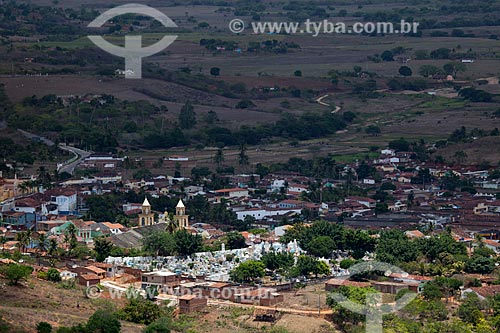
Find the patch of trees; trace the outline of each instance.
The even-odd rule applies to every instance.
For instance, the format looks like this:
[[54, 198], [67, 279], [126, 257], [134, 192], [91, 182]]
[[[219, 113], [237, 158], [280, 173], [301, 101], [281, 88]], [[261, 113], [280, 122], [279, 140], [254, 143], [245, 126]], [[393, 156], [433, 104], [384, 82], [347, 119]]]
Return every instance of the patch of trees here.
[[380, 54], [376, 54], [373, 56], [368, 56], [368, 59], [375, 62], [379, 62], [383, 61], [386, 62], [395, 61], [394, 57], [400, 55], [404, 54], [407, 50], [403, 47], [399, 46], [390, 50], [386, 50], [384, 51]]
[[154, 255], [167, 256], [175, 255], [184, 256], [189, 256], [196, 252], [200, 252], [202, 248], [202, 241], [201, 236], [192, 234], [183, 229], [172, 233], [167, 231], [159, 232], [153, 232], [145, 236], [143, 240], [143, 246], [145, 251]]
[[[78, 147], [91, 149], [95, 151], [104, 152], [115, 151], [122, 134], [130, 129], [131, 122], [135, 123], [135, 131], [137, 131], [137, 123], [141, 124], [144, 137], [147, 137], [149, 133], [158, 133], [157, 123], [148, 120], [160, 113], [162, 109], [144, 101], [115, 101], [114, 96], [105, 95], [85, 101], [79, 98], [69, 99], [69, 105], [62, 105], [60, 100], [56, 99], [54, 95], [48, 95], [41, 98], [34, 96], [25, 99], [7, 118], [8, 126], [14, 129], [18, 128], [37, 133], [43, 134], [48, 133], [52, 138]], [[178, 144], [179, 142], [169, 143], [171, 140], [165, 140], [169, 144]], [[182, 139], [182, 135], [177, 137]]]
[[27, 266], [18, 264], [7, 264], [9, 265], [2, 266], [0, 269], [0, 274], [1, 274], [8, 280], [11, 285], [16, 285], [22, 280], [27, 278], [33, 272], [33, 268], [31, 266]]
[[287, 53], [289, 49], [297, 49], [301, 47], [295, 42], [286, 42], [275, 40], [268, 40], [261, 42], [249, 42], [247, 49], [248, 52], [258, 53], [261, 52], [265, 52], [278, 54], [282, 54]]
[[485, 91], [476, 89], [477, 88], [470, 87], [466, 87], [468, 88], [464, 88], [459, 91], [459, 96], [472, 102], [491, 102], [493, 98], [493, 95]]
[[465, 245], [454, 240], [452, 236], [447, 232], [425, 238], [411, 240], [402, 232], [398, 230], [389, 230], [381, 232], [376, 251], [376, 258], [381, 261], [397, 265], [409, 273], [414, 274], [444, 275], [449, 276], [453, 274], [462, 272], [466, 264], [469, 260]]
[[117, 333], [121, 332], [121, 324], [116, 315], [110, 311], [104, 310], [97, 310], [89, 319], [86, 323], [82, 323], [75, 325], [71, 327], [66, 327], [62, 326], [58, 328], [57, 332], [60, 333], [98, 333], [96, 332], [105, 333]]
[[388, 88], [394, 91], [407, 90], [416, 91], [420, 91], [424, 90], [428, 88], [428, 81], [424, 79], [418, 78], [411, 79], [397, 78], [392, 78], [392, 79], [388, 81]]
[[372, 252], [375, 248], [375, 240], [368, 235], [365, 231], [347, 229], [340, 225], [324, 221], [318, 221], [309, 226], [298, 224], [287, 230], [284, 236], [282, 236], [281, 241], [287, 243], [296, 239], [299, 243], [301, 248], [314, 255], [325, 257], [330, 257], [334, 251], [339, 250], [348, 251], [356, 258], [362, 258], [366, 252]]
[[[333, 318], [336, 325], [344, 332], [355, 332], [355, 328], [361, 328], [365, 319], [363, 315], [352, 312], [339, 304], [336, 299], [328, 295], [327, 300], [327, 304], [335, 311], [335, 315]], [[350, 301], [360, 306], [360, 309], [367, 304], [367, 298], [371, 295], [378, 292], [372, 287], [365, 288], [352, 286], [341, 286], [334, 292], [343, 296]]]
[[331, 135], [347, 126], [346, 122], [342, 116], [336, 115], [329, 112], [319, 113], [312, 113], [308, 112], [298, 116], [292, 114], [286, 113], [276, 123], [263, 125], [252, 127], [244, 125], [238, 131], [233, 131], [227, 128], [217, 127], [209, 127], [202, 132], [197, 134], [196, 138], [206, 144], [214, 146], [231, 146], [243, 144], [250, 145], [258, 144], [265, 139], [275, 137], [280, 137], [288, 139], [306, 140], [310, 139], [323, 137]]
[[265, 265], [261, 261], [253, 260], [248, 260], [240, 264], [230, 272], [230, 277], [232, 281], [237, 282], [245, 282], [250, 283], [254, 282], [258, 279], [262, 278], [265, 274], [265, 269], [264, 271]]
[[182, 107], [180, 111], [179, 118], [179, 124], [180, 128], [184, 129], [188, 129], [193, 128], [196, 124], [196, 113], [194, 112], [194, 108], [191, 102], [187, 101]]
[[183, 132], [180, 128], [177, 127], [171, 130], [165, 130], [159, 133], [151, 133], [145, 136], [143, 140], [144, 142], [143, 144], [145, 148], [152, 149], [168, 148], [185, 146], [189, 145], [191, 141], [185, 136]]
[[[187, 205], [188, 209], [188, 214], [192, 216], [198, 221], [205, 223], [208, 223], [221, 228], [226, 231], [233, 230], [243, 231], [249, 229], [248, 221], [241, 221], [236, 218], [236, 214], [231, 210], [228, 210], [225, 203], [215, 204], [216, 205], [209, 204], [205, 197], [201, 196], [197, 196], [190, 200]], [[215, 177], [211, 178], [215, 181], [209, 186], [214, 189], [218, 189], [224, 187], [225, 183], [218, 183], [218, 178]]]

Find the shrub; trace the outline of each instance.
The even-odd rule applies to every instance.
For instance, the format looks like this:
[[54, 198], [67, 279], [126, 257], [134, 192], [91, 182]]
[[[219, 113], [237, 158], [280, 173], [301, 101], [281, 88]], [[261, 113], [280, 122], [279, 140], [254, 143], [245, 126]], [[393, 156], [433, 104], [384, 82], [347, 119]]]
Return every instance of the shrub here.
[[52, 331], [52, 327], [49, 323], [45, 322], [39, 322], [36, 327], [37, 333], [51, 333]]
[[59, 282], [61, 281], [61, 277], [59, 272], [58, 270], [54, 268], [50, 268], [47, 273], [47, 279], [52, 282]]
[[27, 266], [16, 264], [11, 264], [7, 266], [2, 268], [0, 272], [8, 279], [10, 284], [15, 285], [19, 283], [19, 281], [26, 278], [32, 273], [33, 269], [31, 266]]

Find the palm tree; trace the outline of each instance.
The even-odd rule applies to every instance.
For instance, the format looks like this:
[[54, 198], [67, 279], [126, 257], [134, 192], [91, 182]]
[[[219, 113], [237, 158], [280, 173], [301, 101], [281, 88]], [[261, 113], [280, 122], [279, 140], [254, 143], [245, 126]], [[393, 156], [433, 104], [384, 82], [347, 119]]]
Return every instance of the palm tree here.
[[28, 187], [26, 182], [24, 182], [22, 183], [17, 186], [23, 195], [27, 193], [28, 191]]
[[247, 154], [246, 156], [246, 151], [247, 149], [245, 144], [241, 144], [240, 147], [239, 160], [239, 164], [243, 166], [249, 164], [249, 158]]
[[77, 243], [77, 229], [74, 224], [73, 225], [72, 223], [67, 226], [65, 233], [65, 238], [67, 234], [69, 238], [70, 251], [71, 250], [72, 250], [76, 247]]
[[216, 153], [214, 157], [214, 161], [217, 165], [219, 168], [224, 159], [224, 153], [222, 149], [220, 148], [219, 148]]
[[2, 245], [2, 254], [4, 253], [5, 249], [5, 243], [7, 242], [7, 238], [4, 236], [0, 236], [0, 242]]
[[16, 235], [16, 239], [19, 243], [19, 249], [24, 253], [26, 249], [26, 247], [29, 243], [29, 237], [27, 233], [28, 232], [20, 232]]
[[41, 252], [43, 252], [47, 250], [47, 238], [46, 234], [42, 233], [40, 234], [39, 235], [37, 245], [37, 249]]
[[179, 225], [177, 219], [173, 218], [170, 218], [168, 222], [167, 228], [166, 230], [170, 233], [172, 234], [179, 229]]
[[52, 238], [49, 241], [49, 246], [48, 251], [49, 255], [53, 256], [53, 255], [57, 253], [58, 248], [58, 244], [56, 239]]
[[31, 229], [29, 229], [26, 231], [27, 243], [28, 241], [28, 246], [31, 246], [32, 242], [32, 238], [33, 232]]
[[39, 182], [36, 180], [30, 180], [26, 182], [26, 184], [30, 190], [30, 194], [31, 193], [35, 192], [35, 189], [37, 189], [39, 185]]
[[40, 265], [40, 254], [47, 250], [47, 246], [46, 241], [47, 243], [47, 236], [44, 234], [42, 233], [38, 235], [37, 250], [38, 262]]

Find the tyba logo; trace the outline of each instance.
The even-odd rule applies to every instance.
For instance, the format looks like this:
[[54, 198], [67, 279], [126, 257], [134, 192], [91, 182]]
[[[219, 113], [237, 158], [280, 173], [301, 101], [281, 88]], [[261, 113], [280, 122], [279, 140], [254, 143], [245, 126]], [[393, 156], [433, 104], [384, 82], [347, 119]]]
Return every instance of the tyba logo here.
[[[101, 36], [92, 35], [87, 37], [97, 46], [107, 52], [114, 55], [125, 58], [125, 77], [129, 79], [138, 79], [142, 78], [142, 59], [160, 52], [166, 48], [176, 40], [178, 36], [172, 35], [164, 36], [160, 41], [153, 45], [142, 47], [142, 36], [132, 35], [134, 36], [125, 36], [125, 46], [121, 47], [112, 44], [107, 41]], [[95, 28], [102, 27], [105, 23], [114, 18], [121, 15], [130, 14], [145, 15], [153, 18], [160, 22], [164, 27], [173, 28], [178, 27], [170, 18], [158, 10], [144, 5], [136, 4], [127, 4], [110, 9], [102, 14], [88, 25], [88, 27]]]

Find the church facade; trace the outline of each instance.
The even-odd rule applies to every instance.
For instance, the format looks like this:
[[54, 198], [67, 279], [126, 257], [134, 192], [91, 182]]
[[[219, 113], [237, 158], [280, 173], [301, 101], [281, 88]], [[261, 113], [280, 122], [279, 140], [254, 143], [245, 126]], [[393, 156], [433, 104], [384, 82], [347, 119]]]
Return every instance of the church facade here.
[[173, 231], [185, 229], [189, 227], [189, 215], [186, 214], [186, 208], [181, 198], [176, 207], [176, 211], [172, 222], [168, 216], [168, 212], [165, 212], [159, 221], [155, 221], [155, 216], [152, 211], [151, 206], [147, 198], [146, 197], [142, 205], [142, 210], [140, 214], [138, 214], [138, 226], [141, 227], [153, 225], [159, 223], [164, 223], [168, 224], [173, 223], [173, 229], [169, 229]]
[[142, 212], [138, 215], [139, 219], [138, 222], [138, 226], [142, 227], [145, 226], [149, 226], [155, 224], [154, 214], [151, 209], [151, 206], [147, 198], [148, 197], [146, 197], [142, 205]]

